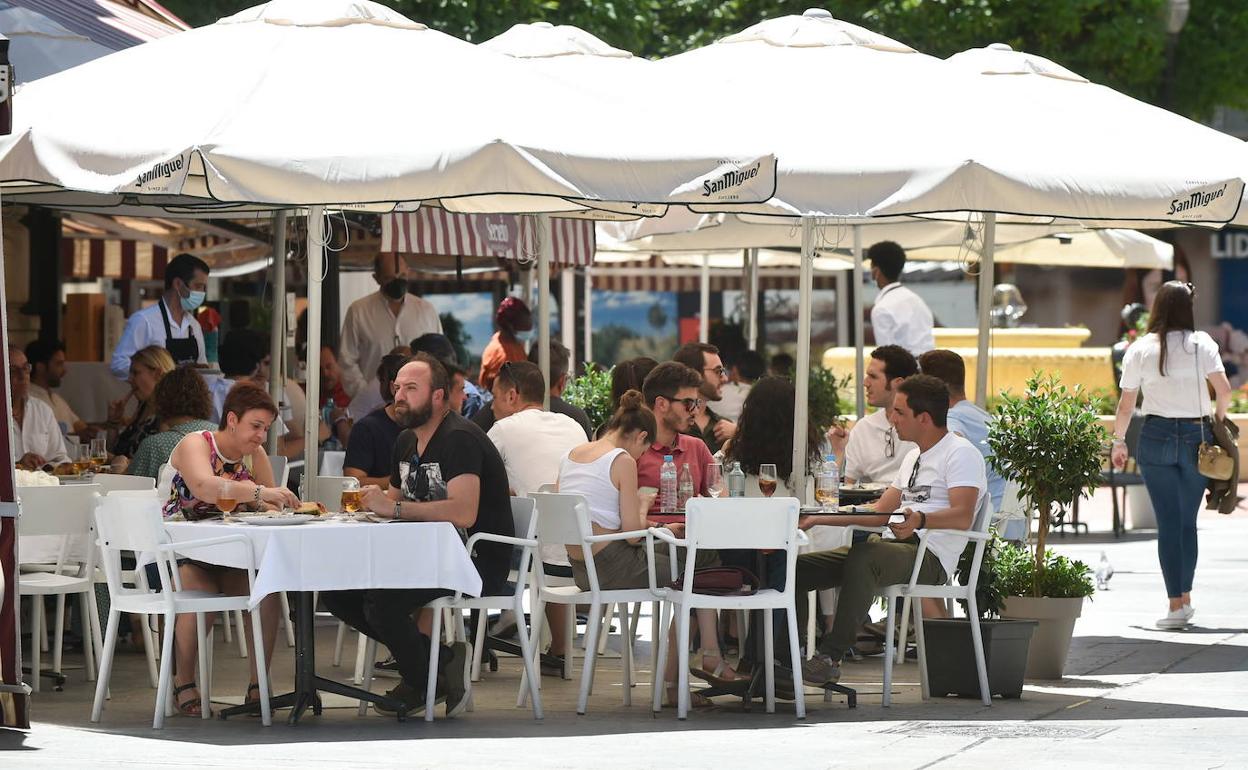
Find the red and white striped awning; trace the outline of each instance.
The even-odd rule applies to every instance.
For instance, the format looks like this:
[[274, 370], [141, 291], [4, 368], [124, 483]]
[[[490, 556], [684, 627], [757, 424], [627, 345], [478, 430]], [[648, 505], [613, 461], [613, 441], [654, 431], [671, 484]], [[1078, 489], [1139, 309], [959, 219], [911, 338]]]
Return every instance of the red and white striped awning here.
[[[699, 292], [701, 284], [701, 268], [666, 265], [659, 254], [653, 254], [648, 261], [621, 262], [603, 266], [595, 266], [591, 272], [594, 290], [615, 291], [681, 292]], [[759, 290], [797, 290], [799, 286], [799, 272], [797, 268], [764, 268], [759, 271]], [[744, 289], [744, 278], [741, 270], [711, 269], [709, 273], [710, 292]], [[815, 273], [813, 287], [817, 290], [833, 290], [836, 286], [835, 274]]]
[[[437, 207], [423, 206], [416, 211], [386, 214], [382, 216], [381, 251], [425, 255], [490, 258], [503, 258], [531, 262], [538, 254], [536, 218], [529, 216], [470, 214], [453, 213]], [[596, 248], [594, 221], [579, 219], [551, 218], [554, 263], [569, 265], [590, 265]]]

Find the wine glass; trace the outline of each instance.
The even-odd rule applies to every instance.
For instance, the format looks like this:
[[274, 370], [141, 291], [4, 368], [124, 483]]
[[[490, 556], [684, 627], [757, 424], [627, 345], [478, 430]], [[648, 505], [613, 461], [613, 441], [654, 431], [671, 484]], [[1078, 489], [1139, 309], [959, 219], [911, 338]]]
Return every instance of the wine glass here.
[[777, 486], [777, 476], [776, 465], [772, 463], [765, 463], [760, 464], [758, 476], [760, 490], [764, 496], [769, 498], [775, 493]]
[[91, 460], [97, 469], [103, 470], [108, 464], [108, 457], [105, 437], [97, 437], [90, 440], [90, 450]]
[[238, 504], [237, 494], [234, 482], [222, 479], [219, 485], [217, 500], [217, 507], [222, 513], [229, 514]]
[[723, 493], [725, 487], [721, 463], [717, 462], [707, 463], [706, 472], [706, 481], [708, 494], [713, 498], [719, 498]]

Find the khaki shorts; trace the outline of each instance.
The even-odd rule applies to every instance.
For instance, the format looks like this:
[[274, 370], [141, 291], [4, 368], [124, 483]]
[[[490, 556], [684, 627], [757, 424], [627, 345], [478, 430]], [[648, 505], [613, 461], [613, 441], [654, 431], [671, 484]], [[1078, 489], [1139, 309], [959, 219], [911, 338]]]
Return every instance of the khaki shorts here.
[[[649, 584], [646, 551], [645, 546], [629, 544], [625, 541], [611, 541], [593, 557], [600, 588], [607, 590], [648, 588]], [[662, 588], [671, 584], [671, 566], [670, 551], [667, 545], [655, 543], [655, 565], [656, 585]], [[583, 592], [590, 590], [588, 575], [584, 561], [570, 559], [574, 581]], [[694, 568], [701, 569], [720, 565], [720, 559], [716, 551], [700, 550]], [[678, 549], [678, 575], [684, 564], [685, 549]]]

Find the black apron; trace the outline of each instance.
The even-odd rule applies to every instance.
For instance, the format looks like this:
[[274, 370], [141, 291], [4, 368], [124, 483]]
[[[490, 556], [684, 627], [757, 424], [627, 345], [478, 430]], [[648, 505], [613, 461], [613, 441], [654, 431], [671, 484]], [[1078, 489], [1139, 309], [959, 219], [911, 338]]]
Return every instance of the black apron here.
[[200, 349], [197, 341], [189, 329], [187, 338], [173, 338], [168, 312], [163, 299], [158, 303], [166, 335], [165, 346], [173, 359], [176, 366], [198, 363]]

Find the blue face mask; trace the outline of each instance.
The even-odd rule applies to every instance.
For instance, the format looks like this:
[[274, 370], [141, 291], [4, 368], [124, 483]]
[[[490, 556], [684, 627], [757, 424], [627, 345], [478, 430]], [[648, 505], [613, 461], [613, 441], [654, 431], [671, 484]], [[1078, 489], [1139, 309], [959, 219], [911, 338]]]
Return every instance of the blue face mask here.
[[526, 342], [533, 340], [536, 337], [535, 330], [531, 329], [526, 331], [516, 331], [515, 336], [518, 340]]
[[191, 290], [188, 296], [180, 297], [180, 302], [183, 310], [190, 312], [195, 310], [202, 305], [206, 298], [206, 292], [202, 291], [197, 291]]

